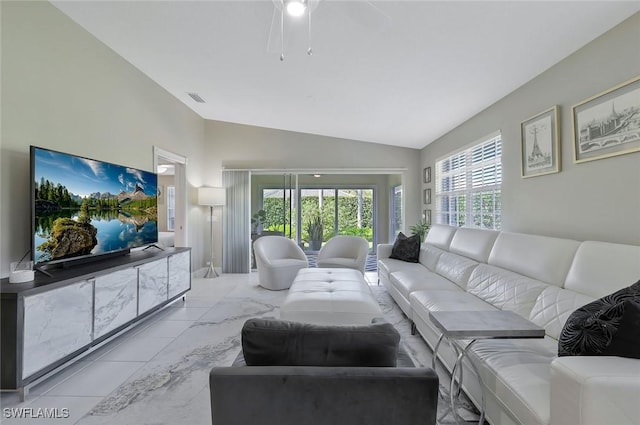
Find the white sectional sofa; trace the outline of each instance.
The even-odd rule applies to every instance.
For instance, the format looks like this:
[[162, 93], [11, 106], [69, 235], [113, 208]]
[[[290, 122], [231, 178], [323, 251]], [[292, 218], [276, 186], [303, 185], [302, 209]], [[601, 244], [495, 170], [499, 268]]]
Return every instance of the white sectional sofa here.
[[[635, 283], [640, 279], [640, 246], [588, 241], [584, 242], [543, 236], [435, 225], [430, 230], [421, 248], [419, 263], [410, 263], [390, 258], [392, 244], [377, 245], [379, 279], [424, 339], [433, 348], [441, 334], [429, 319], [429, 311], [494, 310], [498, 309], [514, 311], [545, 329], [545, 339], [498, 339], [477, 341], [471, 349], [471, 357], [477, 366], [485, 386], [487, 420], [493, 425], [519, 424], [524, 425], [599, 425], [638, 424], [640, 420], [640, 360], [609, 356], [585, 357], [558, 357], [558, 340], [565, 321], [574, 310], [592, 301]], [[474, 403], [479, 404], [481, 388], [473, 370], [466, 365], [465, 370], [464, 389]], [[450, 371], [455, 361], [454, 353], [446, 343], [439, 349], [439, 358]]]

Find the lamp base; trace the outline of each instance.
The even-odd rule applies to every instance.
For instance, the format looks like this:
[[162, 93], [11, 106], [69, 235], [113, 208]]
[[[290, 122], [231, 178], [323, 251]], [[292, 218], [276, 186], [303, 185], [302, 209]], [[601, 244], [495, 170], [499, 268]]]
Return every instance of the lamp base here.
[[213, 267], [213, 262], [211, 262], [205, 275], [204, 278], [209, 279], [219, 277], [219, 275], [215, 270], [214, 265]]

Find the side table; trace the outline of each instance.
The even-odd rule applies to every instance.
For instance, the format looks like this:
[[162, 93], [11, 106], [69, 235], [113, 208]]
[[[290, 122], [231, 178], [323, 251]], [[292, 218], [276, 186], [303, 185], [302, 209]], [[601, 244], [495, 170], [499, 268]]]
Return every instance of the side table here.
[[[435, 311], [429, 313], [429, 317], [432, 322], [442, 333], [434, 349], [432, 366], [434, 370], [438, 349], [443, 338], [447, 338], [456, 353], [457, 358], [451, 373], [450, 393], [449, 394], [452, 412], [457, 424], [462, 424], [456, 408], [456, 399], [462, 387], [463, 382], [462, 363], [468, 352], [477, 340], [481, 339], [514, 338], [544, 338], [545, 330], [512, 311], [494, 310], [496, 311]], [[469, 357], [471, 366], [475, 371], [479, 379], [481, 394], [481, 400], [479, 425], [484, 424], [485, 410], [485, 388], [478, 370]], [[460, 344], [461, 340], [471, 340], [465, 347]], [[454, 392], [456, 379], [458, 383], [458, 390]]]

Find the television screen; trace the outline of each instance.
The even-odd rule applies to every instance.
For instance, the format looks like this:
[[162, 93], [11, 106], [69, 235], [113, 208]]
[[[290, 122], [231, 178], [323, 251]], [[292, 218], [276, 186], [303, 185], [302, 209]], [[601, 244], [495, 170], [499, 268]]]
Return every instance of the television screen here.
[[37, 147], [31, 146], [32, 208], [32, 250], [34, 263], [48, 263], [112, 253], [155, 243], [158, 239], [157, 216], [157, 175], [150, 172]]

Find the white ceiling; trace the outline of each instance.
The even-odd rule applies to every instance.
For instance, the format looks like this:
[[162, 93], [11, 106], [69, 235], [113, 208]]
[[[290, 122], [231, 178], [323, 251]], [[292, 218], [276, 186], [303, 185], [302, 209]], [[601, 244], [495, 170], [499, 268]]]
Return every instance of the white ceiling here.
[[[51, 1], [59, 9], [205, 119], [210, 119], [405, 147], [422, 148], [608, 30], [640, 9], [640, 1], [343, 1], [321, 0], [312, 15], [312, 57], [308, 55], [306, 18], [285, 25], [285, 60], [280, 62], [279, 16], [273, 29], [274, 7], [272, 0], [250, 1]], [[207, 103], [198, 105], [186, 93], [197, 92]]]

